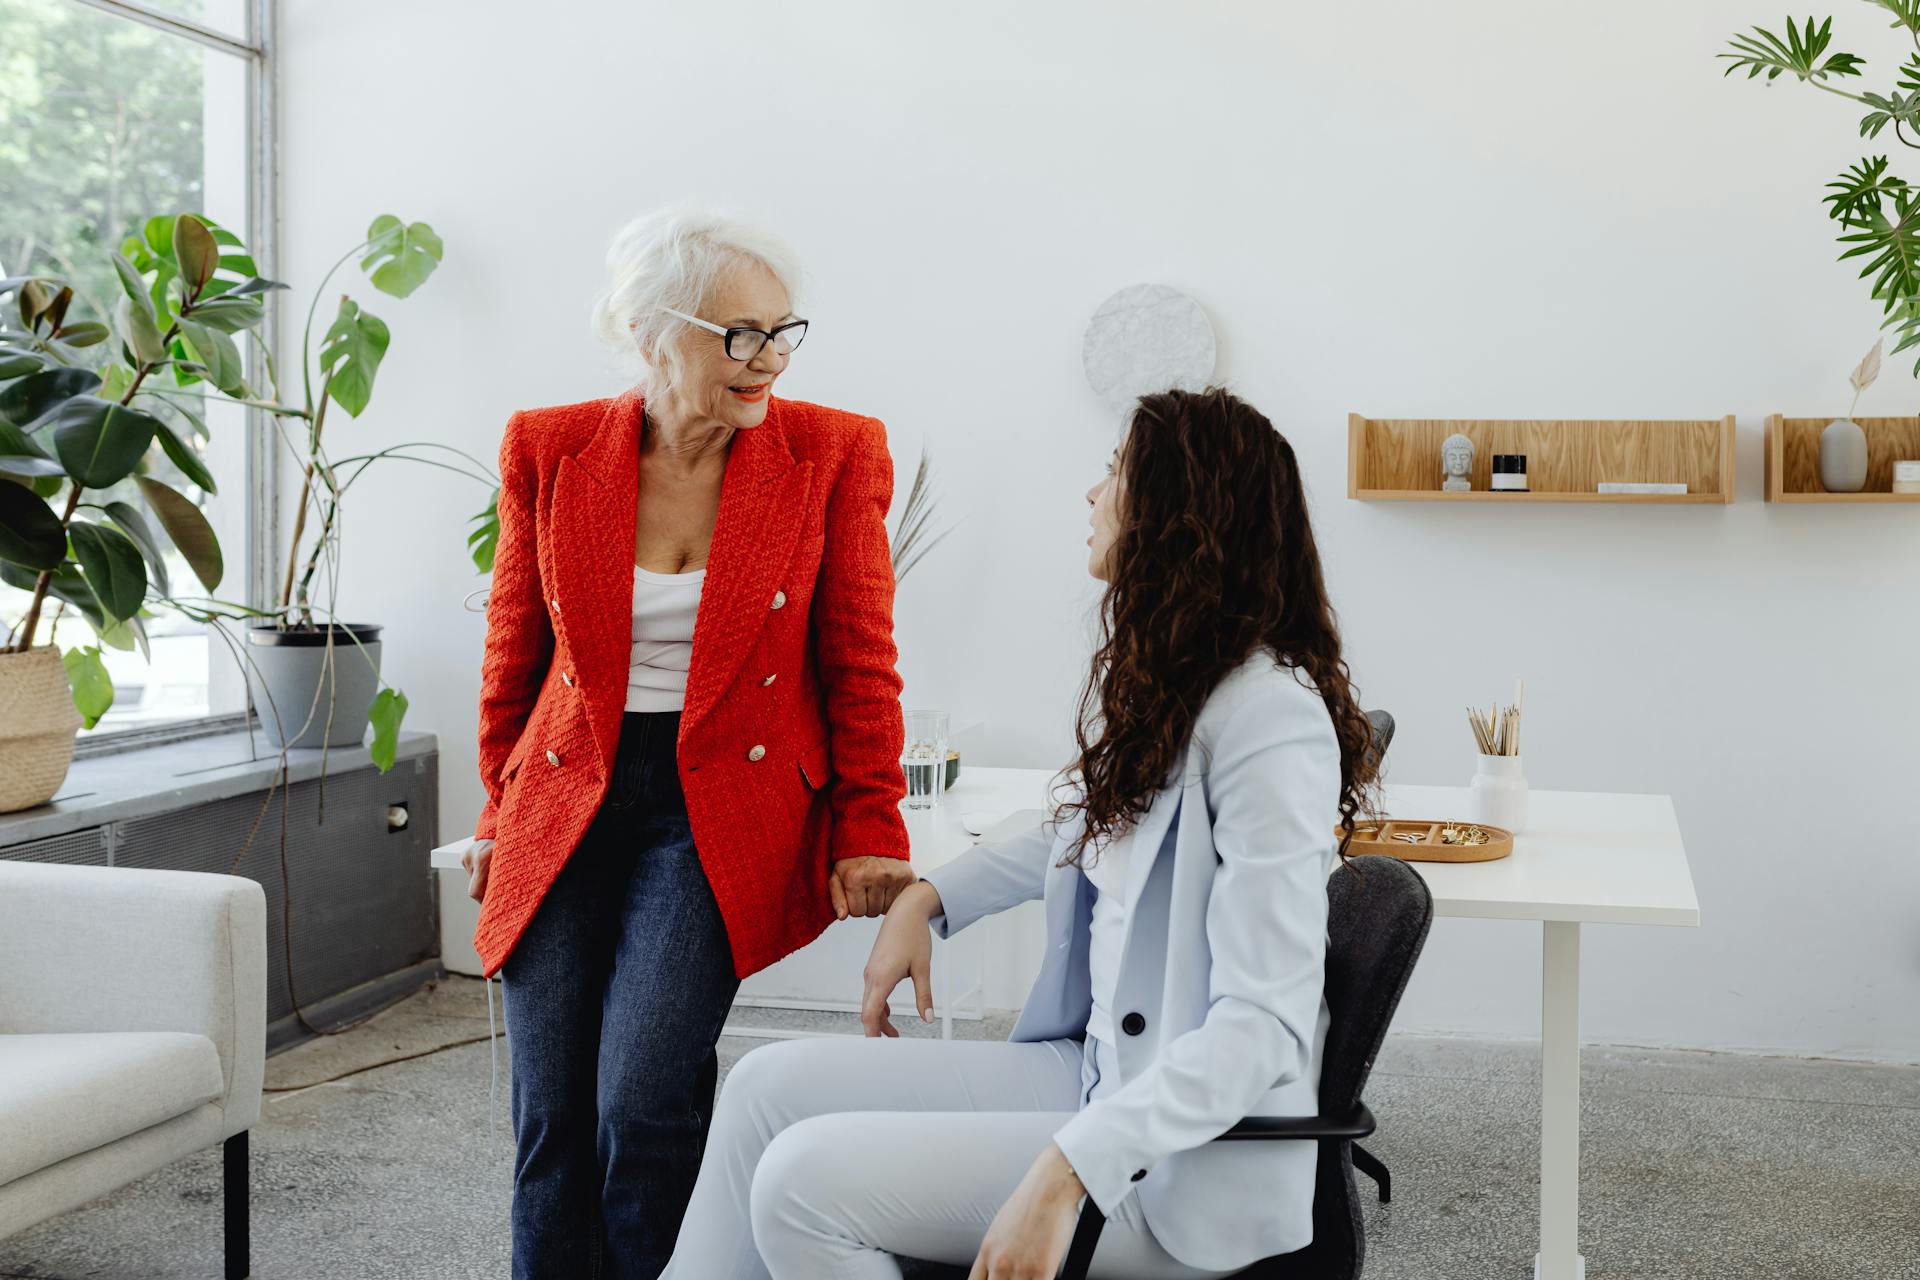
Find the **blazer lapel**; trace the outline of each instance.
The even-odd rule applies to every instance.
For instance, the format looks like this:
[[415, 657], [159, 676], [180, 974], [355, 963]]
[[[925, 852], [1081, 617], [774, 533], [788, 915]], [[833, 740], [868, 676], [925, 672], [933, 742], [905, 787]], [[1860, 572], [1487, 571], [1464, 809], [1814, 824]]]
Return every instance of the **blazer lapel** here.
[[772, 614], [775, 595], [794, 585], [783, 580], [807, 516], [813, 463], [797, 463], [785, 442], [780, 401], [775, 400], [761, 426], [737, 432], [731, 444], [695, 627], [681, 731], [683, 739], [714, 707], [739, 670], [760, 631]]
[[637, 391], [630, 391], [610, 402], [594, 435], [582, 449], [559, 460], [554, 483], [554, 511], [566, 533], [555, 540], [554, 567], [561, 609], [555, 624], [566, 638], [581, 688], [598, 713], [591, 717], [603, 765], [611, 765], [620, 719], [600, 704], [624, 702], [631, 637], [631, 592], [638, 472], [637, 453], [643, 404]]
[[[1061, 859], [1066, 849], [1084, 828], [1084, 813], [1076, 809], [1070, 813], [1065, 821], [1056, 826], [1048, 856], [1048, 864], [1043, 886], [1043, 895], [1050, 904], [1058, 895], [1057, 886], [1068, 882], [1069, 877], [1076, 881], [1082, 876], [1080, 868], [1073, 864], [1062, 864]], [[1047, 811], [1051, 822], [1051, 805]]]
[[1162, 787], [1134, 829], [1129, 862], [1125, 901], [1129, 932], [1136, 917], [1136, 907], [1183, 799], [1187, 754], [1184, 747], [1167, 781]]

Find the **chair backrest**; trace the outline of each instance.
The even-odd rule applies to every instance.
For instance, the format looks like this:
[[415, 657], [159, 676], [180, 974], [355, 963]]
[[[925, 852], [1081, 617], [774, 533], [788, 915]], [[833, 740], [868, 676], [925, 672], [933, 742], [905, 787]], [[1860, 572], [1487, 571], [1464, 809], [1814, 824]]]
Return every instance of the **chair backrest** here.
[[[1322, 1115], [1342, 1114], [1358, 1102], [1377, 1053], [1424, 944], [1432, 918], [1432, 899], [1422, 876], [1396, 858], [1380, 857], [1353, 860], [1338, 868], [1328, 880], [1329, 912], [1325, 991], [1332, 1019], [1323, 1057], [1320, 1097]], [[1394, 718], [1383, 710], [1365, 713], [1373, 726], [1376, 755], [1383, 758], [1394, 732]]]
[[[1331, 1017], [1321, 1068], [1320, 1113], [1326, 1116], [1344, 1116], [1359, 1101], [1374, 1061], [1424, 943], [1432, 919], [1432, 899], [1423, 879], [1408, 864], [1387, 856], [1365, 856], [1337, 868], [1329, 879], [1329, 943], [1326, 960], [1325, 991]], [[1258, 1264], [1242, 1275], [1269, 1280], [1359, 1280], [1364, 1266], [1364, 1223], [1355, 1186], [1350, 1141], [1320, 1142], [1316, 1173], [1313, 1241], [1302, 1250]]]
[[1383, 758], [1393, 738], [1396, 725], [1394, 717], [1384, 710], [1375, 709], [1364, 712], [1372, 727], [1373, 746], [1376, 762]]
[[1331, 1023], [1323, 1056], [1320, 1095], [1322, 1114], [1340, 1114], [1359, 1102], [1369, 1073], [1426, 939], [1432, 919], [1432, 899], [1424, 879], [1410, 866], [1395, 858], [1380, 856], [1355, 859], [1337, 869], [1329, 879], [1329, 941], [1325, 980]]

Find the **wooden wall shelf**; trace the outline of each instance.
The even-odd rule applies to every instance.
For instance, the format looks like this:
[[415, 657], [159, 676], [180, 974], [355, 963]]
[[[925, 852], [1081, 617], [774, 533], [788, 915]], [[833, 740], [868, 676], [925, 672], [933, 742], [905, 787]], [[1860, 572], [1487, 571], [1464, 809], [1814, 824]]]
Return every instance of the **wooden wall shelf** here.
[[[1730, 503], [1734, 493], [1734, 417], [1692, 420], [1388, 420], [1350, 414], [1348, 497], [1355, 499], [1457, 502], [1571, 502], [1662, 505]], [[1442, 491], [1441, 444], [1457, 430], [1476, 444], [1471, 492], [1453, 493]], [[1530, 491], [1523, 494], [1491, 491], [1492, 456], [1497, 453], [1527, 455]], [[1601, 481], [1687, 483], [1687, 494], [1599, 494], [1594, 487]]]
[[1770, 502], [1801, 503], [1920, 504], [1920, 494], [1891, 493], [1892, 463], [1897, 460], [1920, 459], [1920, 418], [1853, 418], [1868, 433], [1869, 467], [1865, 490], [1857, 493], [1829, 493], [1822, 488], [1819, 476], [1819, 436], [1833, 418], [1788, 418], [1777, 414], [1768, 416], [1766, 427], [1766, 500]]

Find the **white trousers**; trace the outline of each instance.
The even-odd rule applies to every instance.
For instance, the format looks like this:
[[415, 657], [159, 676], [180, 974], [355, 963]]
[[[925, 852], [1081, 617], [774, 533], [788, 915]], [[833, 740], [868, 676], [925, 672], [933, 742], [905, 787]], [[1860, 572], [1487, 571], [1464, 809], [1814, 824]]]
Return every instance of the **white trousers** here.
[[[665, 1280], [900, 1280], [896, 1255], [966, 1266], [972, 1263], [994, 1217], [1056, 1132], [1086, 1100], [1098, 1074], [1077, 1041], [1021, 1043], [835, 1037], [774, 1042], [744, 1054], [724, 1082], [693, 1194]], [[1137, 1196], [1128, 1196], [1104, 1229], [1091, 1269], [1096, 1280], [1208, 1280], [1233, 1273], [1196, 1270], [1170, 1257], [1143, 1222]]]

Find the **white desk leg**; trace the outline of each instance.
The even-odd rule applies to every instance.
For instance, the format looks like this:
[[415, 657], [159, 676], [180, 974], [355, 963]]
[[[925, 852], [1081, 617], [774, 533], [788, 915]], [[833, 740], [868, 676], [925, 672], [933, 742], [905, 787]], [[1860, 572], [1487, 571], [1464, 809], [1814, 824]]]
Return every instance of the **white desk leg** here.
[[1542, 1051], [1540, 1213], [1540, 1246], [1535, 1265], [1535, 1280], [1584, 1280], [1584, 1257], [1578, 1252], [1579, 1184], [1579, 923], [1550, 921], [1543, 925]]

